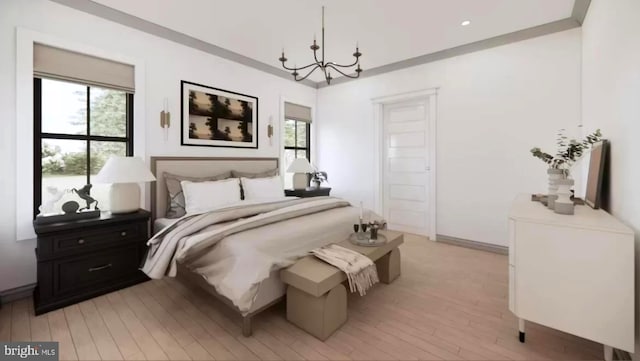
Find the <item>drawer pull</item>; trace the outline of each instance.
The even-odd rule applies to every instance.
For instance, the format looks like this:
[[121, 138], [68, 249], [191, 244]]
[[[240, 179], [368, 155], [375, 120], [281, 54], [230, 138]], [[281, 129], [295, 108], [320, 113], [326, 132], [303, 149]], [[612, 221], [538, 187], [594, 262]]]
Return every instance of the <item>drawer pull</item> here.
[[123, 231], [122, 233], [121, 231], [121, 236], [123, 237], [127, 235], [127, 232]]
[[102, 270], [107, 269], [112, 267], [112, 264], [110, 263], [108, 264], [96, 267], [92, 267], [88, 269], [89, 272], [93, 272]]
[[78, 244], [84, 244], [85, 242], [85, 240], [83, 239], [79, 239], [78, 242]]

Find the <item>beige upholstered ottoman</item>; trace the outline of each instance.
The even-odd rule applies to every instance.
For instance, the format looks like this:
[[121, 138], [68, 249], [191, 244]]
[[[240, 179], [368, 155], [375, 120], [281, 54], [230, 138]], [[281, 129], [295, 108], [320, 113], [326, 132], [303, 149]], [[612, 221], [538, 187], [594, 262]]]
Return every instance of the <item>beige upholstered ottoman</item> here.
[[[322, 261], [313, 256], [308, 256], [301, 259], [293, 265], [281, 271], [281, 280], [288, 285], [287, 292], [287, 319], [294, 324], [320, 339], [325, 340], [347, 320], [347, 292], [343, 284], [347, 279], [345, 274], [337, 268]], [[377, 247], [363, 247], [355, 245], [346, 240], [338, 244], [344, 247], [351, 249], [363, 254], [375, 262], [381, 282], [389, 284], [400, 275], [400, 254], [398, 246], [403, 243], [403, 236], [400, 232], [388, 231], [382, 231], [389, 241], [385, 244]]]

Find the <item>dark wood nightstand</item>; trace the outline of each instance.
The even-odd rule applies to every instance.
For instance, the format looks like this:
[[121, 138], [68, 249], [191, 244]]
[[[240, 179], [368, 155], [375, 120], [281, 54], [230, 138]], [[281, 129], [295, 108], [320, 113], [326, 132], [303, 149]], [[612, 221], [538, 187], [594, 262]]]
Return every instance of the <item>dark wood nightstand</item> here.
[[304, 189], [285, 189], [285, 196], [293, 196], [305, 198], [309, 197], [326, 196], [330, 195], [331, 188], [324, 188], [320, 187], [320, 188], [311, 187]]
[[43, 313], [141, 282], [149, 279], [139, 269], [146, 250], [146, 242], [149, 237], [149, 224], [150, 212], [142, 210], [133, 213], [116, 215], [105, 212], [98, 218], [34, 226], [37, 237], [36, 257], [37, 261], [37, 285], [34, 291], [34, 307], [36, 315]]

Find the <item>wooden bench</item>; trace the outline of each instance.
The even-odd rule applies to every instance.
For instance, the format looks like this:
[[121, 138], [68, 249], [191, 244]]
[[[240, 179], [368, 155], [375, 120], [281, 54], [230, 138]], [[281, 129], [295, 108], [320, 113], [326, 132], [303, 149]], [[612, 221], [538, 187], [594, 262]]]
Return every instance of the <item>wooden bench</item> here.
[[[281, 271], [281, 280], [288, 285], [286, 299], [288, 320], [321, 340], [325, 340], [347, 321], [347, 290], [343, 284], [347, 279], [345, 273], [333, 266], [318, 259], [314, 256], [308, 256], [301, 259], [293, 265]], [[358, 252], [370, 258], [376, 265], [380, 281], [389, 284], [400, 275], [400, 253], [398, 246], [404, 242], [402, 233], [391, 231], [380, 231], [389, 240], [386, 244], [376, 247], [367, 247], [357, 246], [346, 240], [339, 243], [339, 245]]]

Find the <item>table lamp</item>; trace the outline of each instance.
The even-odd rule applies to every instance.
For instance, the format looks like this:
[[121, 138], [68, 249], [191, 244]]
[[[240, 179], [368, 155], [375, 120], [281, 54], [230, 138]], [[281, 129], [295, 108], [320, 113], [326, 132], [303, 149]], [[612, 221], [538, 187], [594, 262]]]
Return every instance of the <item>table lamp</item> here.
[[287, 169], [287, 172], [294, 173], [293, 178], [293, 189], [307, 189], [309, 180], [307, 174], [315, 172], [315, 170], [306, 158], [296, 158]]
[[143, 160], [138, 157], [132, 157], [112, 156], [107, 161], [100, 171], [93, 179], [97, 183], [112, 183], [109, 195], [111, 213], [116, 214], [129, 213], [137, 211], [140, 206], [140, 188], [138, 183], [155, 181], [156, 179], [148, 169]]

